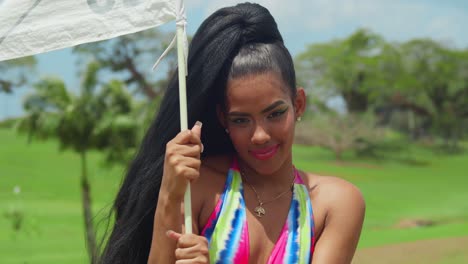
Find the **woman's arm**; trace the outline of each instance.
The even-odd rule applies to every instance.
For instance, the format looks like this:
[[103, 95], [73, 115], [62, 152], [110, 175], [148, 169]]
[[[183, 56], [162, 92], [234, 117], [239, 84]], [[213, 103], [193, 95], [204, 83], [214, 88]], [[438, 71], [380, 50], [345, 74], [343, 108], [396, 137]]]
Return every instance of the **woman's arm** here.
[[327, 207], [323, 230], [316, 244], [312, 262], [314, 264], [349, 264], [353, 258], [359, 239], [364, 219], [365, 209], [365, 203], [361, 193], [355, 186], [341, 179], [331, 177], [320, 185], [320, 193], [322, 193], [324, 201], [323, 204]]
[[169, 230], [173, 230], [178, 233], [182, 233], [182, 214], [180, 209], [182, 201], [172, 200], [166, 195], [159, 195], [159, 197], [154, 220], [152, 242], [148, 260], [148, 264], [157, 263], [175, 263], [175, 257], [174, 252], [176, 248], [176, 241], [169, 238], [166, 234]]
[[200, 158], [201, 144], [200, 140], [201, 128], [201, 123], [194, 126], [191, 131], [185, 131], [181, 132], [172, 140], [167, 144], [165, 157], [163, 177], [154, 219], [152, 241], [148, 261], [148, 263], [174, 263], [176, 260], [175, 255], [175, 251], [177, 247], [177, 241], [171, 238], [167, 233], [170, 229], [178, 233], [182, 233], [182, 225], [183, 221], [182, 214], [182, 206], [187, 182], [195, 180], [199, 177], [199, 172], [201, 163]]

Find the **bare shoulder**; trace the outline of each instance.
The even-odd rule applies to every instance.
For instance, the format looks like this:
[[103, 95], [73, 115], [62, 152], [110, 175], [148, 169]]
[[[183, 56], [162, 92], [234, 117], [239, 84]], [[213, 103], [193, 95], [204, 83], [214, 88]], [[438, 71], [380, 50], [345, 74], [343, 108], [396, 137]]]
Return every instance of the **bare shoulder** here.
[[[355, 251], [358, 243], [364, 220], [365, 210], [365, 204], [363, 196], [361, 192], [356, 186], [349, 182], [338, 177], [316, 175], [311, 173], [302, 173], [305, 182], [309, 188], [314, 214], [314, 219], [316, 230], [316, 246], [312, 262], [315, 263], [351, 263]], [[340, 251], [340, 255], [335, 253]]]
[[343, 179], [337, 177], [329, 176], [322, 176], [314, 175], [315, 181], [318, 181], [320, 191], [322, 195], [321, 199], [323, 199], [333, 204], [348, 203], [353, 203], [364, 206], [364, 199], [362, 194], [360, 190], [353, 184]]
[[318, 199], [324, 202], [334, 203], [349, 202], [353, 202], [360, 203], [364, 204], [364, 199], [362, 194], [360, 190], [353, 184], [341, 178], [332, 176], [324, 176], [306, 172], [300, 173], [305, 176], [304, 180], [306, 184], [309, 188], [309, 192], [313, 200]]
[[319, 225], [325, 225], [325, 221], [330, 219], [331, 216], [339, 216], [345, 219], [349, 216], [355, 216], [362, 220], [365, 212], [365, 200], [360, 190], [353, 184], [345, 180], [338, 177], [326, 176], [303, 172], [305, 184], [309, 187], [309, 192], [314, 209], [314, 213], [318, 218]]

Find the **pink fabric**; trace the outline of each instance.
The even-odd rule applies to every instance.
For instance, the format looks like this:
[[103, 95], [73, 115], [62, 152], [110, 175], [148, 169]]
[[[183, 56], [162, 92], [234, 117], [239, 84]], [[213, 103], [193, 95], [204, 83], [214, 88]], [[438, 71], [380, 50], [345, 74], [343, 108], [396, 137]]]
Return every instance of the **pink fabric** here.
[[288, 237], [287, 224], [285, 224], [282, 230], [279, 238], [275, 245], [269, 258], [267, 264], [274, 264], [281, 263], [286, 250], [287, 240]]
[[238, 251], [236, 253], [235, 260], [234, 258], [234, 263], [248, 263], [249, 261], [249, 255], [250, 249], [249, 236], [248, 232], [247, 223], [246, 223], [243, 228], [240, 242]]
[[210, 216], [201, 233], [201, 235], [203, 235], [204, 236], [206, 232], [206, 229], [214, 223], [217, 219], [217, 215], [221, 209], [222, 203], [222, 199], [219, 199], [214, 210], [212, 212]]

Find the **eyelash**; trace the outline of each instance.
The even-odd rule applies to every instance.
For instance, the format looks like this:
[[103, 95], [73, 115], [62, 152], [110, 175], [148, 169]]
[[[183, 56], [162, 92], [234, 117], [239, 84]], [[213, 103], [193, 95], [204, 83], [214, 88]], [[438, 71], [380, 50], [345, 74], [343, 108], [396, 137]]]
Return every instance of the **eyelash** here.
[[[273, 112], [274, 113], [269, 114], [267, 118], [270, 119], [276, 119], [281, 117], [288, 109], [287, 107], [286, 109]], [[236, 125], [243, 125], [249, 122], [249, 119], [247, 118], [234, 118], [230, 120], [230, 122]]]
[[288, 109], [288, 108], [283, 109], [285, 110], [274, 111], [276, 112], [271, 113], [268, 117], [268, 118], [273, 119], [281, 117]]
[[233, 118], [235, 119], [231, 119], [230, 121], [235, 124], [238, 125], [244, 124], [248, 122], [248, 119], [246, 118]]

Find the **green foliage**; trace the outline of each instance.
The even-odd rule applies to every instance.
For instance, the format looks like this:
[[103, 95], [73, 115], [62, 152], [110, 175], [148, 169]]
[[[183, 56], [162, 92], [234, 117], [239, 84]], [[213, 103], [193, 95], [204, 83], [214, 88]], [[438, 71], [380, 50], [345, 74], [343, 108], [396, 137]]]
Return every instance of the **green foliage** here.
[[25, 84], [30, 81], [36, 66], [37, 62], [34, 56], [25, 57], [11, 60], [4, 61], [0, 61], [0, 72], [2, 73], [0, 77], [0, 92], [11, 93], [15, 87], [19, 87]]
[[[466, 137], [468, 131], [468, 50], [453, 49], [430, 39], [416, 39], [403, 43], [388, 43], [378, 35], [366, 30], [359, 30], [347, 38], [311, 45], [302, 53], [296, 57], [296, 62], [299, 82], [306, 85], [312, 97], [326, 100], [333, 96], [343, 97], [348, 113], [360, 113], [375, 109], [382, 118], [381, 123], [391, 125], [392, 116], [396, 115], [404, 119], [395, 128], [401, 128], [414, 138], [430, 135], [441, 137], [455, 147], [460, 139]], [[402, 122], [409, 125], [401, 126]]]
[[139, 125], [133, 116], [134, 102], [133, 98], [120, 81], [112, 80], [106, 83], [100, 83], [96, 76], [100, 64], [92, 62], [89, 66], [83, 79], [80, 95], [75, 95], [67, 90], [62, 80], [55, 78], [44, 78], [34, 85], [35, 91], [25, 99], [24, 106], [29, 115], [20, 122], [19, 127], [20, 131], [27, 131], [30, 135], [30, 139], [36, 137], [40, 139], [55, 138], [59, 139], [61, 149], [71, 149], [77, 152], [87, 151], [91, 149], [98, 149], [107, 152], [107, 161], [122, 162], [127, 162], [129, 158], [129, 152], [133, 151], [137, 143], [137, 136]]
[[313, 94], [320, 94], [326, 98], [332, 96], [341, 95], [346, 102], [348, 111], [353, 112], [358, 112], [367, 111], [370, 97], [379, 97], [374, 93], [379, 92], [371, 86], [375, 83], [377, 58], [381, 51], [384, 43], [381, 37], [378, 35], [366, 30], [359, 30], [345, 40], [336, 40], [326, 43], [310, 45], [305, 52], [297, 56], [296, 61], [299, 83], [306, 85]]
[[18, 122], [18, 118], [8, 118], [6, 119], [0, 120], [0, 128], [3, 129], [7, 129], [14, 128], [15, 126]]
[[417, 105], [420, 109], [424, 109], [424, 114], [430, 117], [432, 124], [432, 130], [435, 134], [447, 139], [453, 139], [456, 141], [461, 138], [466, 131], [466, 126], [468, 119], [468, 77], [468, 64], [466, 61], [467, 51], [462, 51], [449, 49], [438, 43], [431, 40], [414, 40], [402, 45], [405, 61], [404, 66], [406, 70], [413, 79], [413, 87], [406, 87], [413, 95], [405, 100], [412, 105]]
[[79, 154], [81, 163], [81, 173], [80, 182], [83, 205], [83, 214], [86, 230], [86, 238], [90, 263], [97, 263], [98, 251], [94, 224], [92, 218], [91, 199], [87, 160], [87, 153], [94, 148], [106, 152], [106, 159], [109, 163], [114, 162], [128, 162], [129, 154], [137, 144], [137, 133], [139, 125], [133, 117], [133, 98], [129, 93], [122, 82], [116, 80], [112, 80], [106, 83], [100, 83], [97, 76], [99, 64], [95, 62], [90, 62], [84, 76], [79, 95], [74, 95], [67, 90], [63, 81], [57, 78], [44, 78], [34, 86], [35, 92], [27, 96], [23, 106], [29, 115], [19, 122], [19, 130], [28, 132], [30, 140], [35, 137], [42, 139], [53, 138], [58, 139], [61, 150], [70, 149]]
[[[175, 70], [176, 66], [176, 55], [173, 50], [167, 55], [162, 64], [157, 70], [157, 72], [151, 72], [151, 68], [157, 58], [166, 49], [175, 33], [165, 33], [154, 28], [143, 31], [122, 36], [109, 40], [84, 44], [74, 47], [74, 52], [79, 54], [83, 63], [95, 62], [95, 67], [88, 67], [83, 71], [96, 71], [110, 73], [114, 79], [117, 79], [126, 84], [129, 89], [144, 95], [149, 99], [154, 99], [161, 96], [167, 86], [169, 78]], [[88, 76], [98, 76], [94, 74], [84, 74]], [[86, 80], [91, 83], [97, 80]]]

